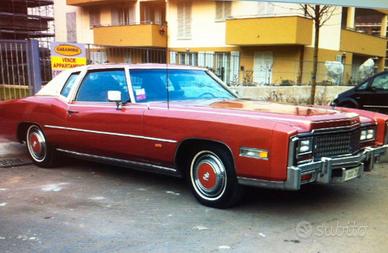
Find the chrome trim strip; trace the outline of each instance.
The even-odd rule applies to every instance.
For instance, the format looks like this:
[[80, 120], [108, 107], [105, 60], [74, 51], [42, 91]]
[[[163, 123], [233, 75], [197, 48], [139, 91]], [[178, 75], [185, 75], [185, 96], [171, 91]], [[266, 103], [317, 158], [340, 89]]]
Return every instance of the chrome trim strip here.
[[101, 156], [84, 153], [67, 150], [58, 148], [57, 147], [57, 151], [73, 155], [78, 156], [96, 159], [99, 160], [106, 160], [114, 162], [128, 164], [136, 166], [146, 167], [150, 167], [175, 173], [177, 170], [173, 168], [162, 166], [152, 164], [148, 163], [134, 161], [121, 159], [114, 158]]
[[341, 130], [352, 130], [358, 128], [356, 127], [360, 127], [364, 126], [359, 123], [356, 123], [351, 125], [345, 126], [332, 127], [322, 128], [317, 128], [312, 130], [311, 133], [316, 133], [325, 132], [325, 135], [328, 132], [332, 131]]
[[257, 187], [260, 187], [272, 189], [285, 189], [284, 185], [284, 181], [277, 181], [258, 179], [254, 178], [242, 177], [237, 177], [238, 183], [242, 185]]
[[362, 107], [373, 108], [388, 108], [388, 106], [374, 105], [365, 105]]
[[[116, 109], [116, 105], [113, 102], [109, 104], [109, 103], [102, 102], [90, 103], [89, 104], [84, 102], [81, 103], [83, 104], [76, 103], [68, 104], [69, 107], [84, 107], [103, 108], [112, 108]], [[131, 103], [130, 105], [123, 105], [122, 108], [129, 109], [135, 108], [146, 109], [148, 108], [147, 105], [143, 104], [135, 104]]]
[[45, 128], [58, 129], [62, 130], [66, 130], [73, 131], [90, 133], [108, 135], [117, 136], [135, 138], [148, 140], [157, 141], [171, 143], [177, 143], [177, 141], [175, 140], [158, 138], [143, 136], [138, 135], [126, 134], [110, 132], [101, 131], [91, 130], [76, 128], [65, 127], [50, 125], [44, 125]]

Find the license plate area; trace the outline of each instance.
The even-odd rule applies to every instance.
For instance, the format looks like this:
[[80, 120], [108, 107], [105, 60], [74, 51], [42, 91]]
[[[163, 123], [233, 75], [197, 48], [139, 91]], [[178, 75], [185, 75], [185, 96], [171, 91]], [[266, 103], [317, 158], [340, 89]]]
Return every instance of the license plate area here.
[[363, 168], [363, 164], [355, 166], [348, 168], [337, 168], [332, 171], [332, 175], [334, 183], [335, 182], [343, 182], [351, 180], [358, 177], [360, 174], [360, 170], [364, 169]]
[[360, 166], [350, 169], [348, 169], [343, 172], [345, 174], [343, 175], [344, 181], [348, 181], [358, 177], [360, 169], [361, 169]]

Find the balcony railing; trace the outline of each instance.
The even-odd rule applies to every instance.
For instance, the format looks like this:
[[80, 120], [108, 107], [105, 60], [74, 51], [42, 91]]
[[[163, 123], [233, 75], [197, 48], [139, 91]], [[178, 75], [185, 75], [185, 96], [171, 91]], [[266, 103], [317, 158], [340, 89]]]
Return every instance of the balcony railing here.
[[231, 18], [226, 21], [226, 40], [227, 44], [244, 46], [263, 45], [309, 45], [312, 41], [312, 20], [299, 16], [266, 16], [262, 17], [247, 17]]
[[386, 53], [387, 43], [387, 39], [383, 37], [368, 34], [359, 32], [354, 30], [346, 29], [341, 29], [341, 37], [340, 50], [364, 55], [371, 56], [385, 57]]
[[[67, 5], [82, 6], [97, 4], [104, 4], [102, 3], [109, 4], [123, 2], [122, 0], [66, 0]], [[135, 2], [135, 0], [131, 0], [129, 1]]]
[[137, 47], [166, 47], [167, 43], [167, 35], [166, 37], [167, 28], [166, 26], [157, 24], [152, 24], [148, 22], [143, 22], [139, 24], [128, 24], [109, 26], [101, 26], [93, 28], [94, 34], [94, 43], [100, 45], [120, 46]]

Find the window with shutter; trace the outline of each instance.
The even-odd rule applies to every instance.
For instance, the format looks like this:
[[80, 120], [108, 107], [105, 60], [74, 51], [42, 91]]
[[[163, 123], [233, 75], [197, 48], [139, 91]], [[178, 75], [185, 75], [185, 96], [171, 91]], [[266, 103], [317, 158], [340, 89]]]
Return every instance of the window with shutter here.
[[216, 11], [215, 20], [218, 21], [223, 21], [227, 18], [231, 16], [232, 2], [230, 1], [216, 1]]
[[100, 26], [100, 10], [98, 9], [90, 9], [89, 12], [89, 24], [91, 28], [98, 26]]
[[77, 41], [76, 26], [76, 12], [70, 12], [66, 13], [66, 19], [67, 37], [67, 41], [70, 42], [75, 42]]
[[191, 21], [192, 3], [189, 1], [179, 1], [177, 5], [177, 21], [178, 39], [191, 39]]
[[113, 7], [111, 10], [111, 21], [112, 25], [126, 25], [133, 24], [135, 21], [134, 12], [134, 8], [131, 6], [126, 7], [128, 6], [123, 7], [117, 6], [119, 7]]

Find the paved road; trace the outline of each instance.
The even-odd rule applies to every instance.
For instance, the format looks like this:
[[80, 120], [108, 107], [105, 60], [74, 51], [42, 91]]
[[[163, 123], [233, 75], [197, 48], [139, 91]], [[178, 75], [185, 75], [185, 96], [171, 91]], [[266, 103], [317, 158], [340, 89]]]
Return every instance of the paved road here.
[[356, 181], [330, 187], [317, 185], [306, 188], [299, 192], [284, 192], [249, 188], [247, 196], [239, 206], [228, 210], [211, 209], [198, 204], [182, 180], [133, 171], [125, 169], [92, 163], [66, 159], [60, 167], [55, 169], [42, 169], [32, 165], [12, 168], [0, 168], [0, 252], [51, 252], [225, 252], [386, 252], [388, 245], [388, 165], [379, 165], [377, 169]]

